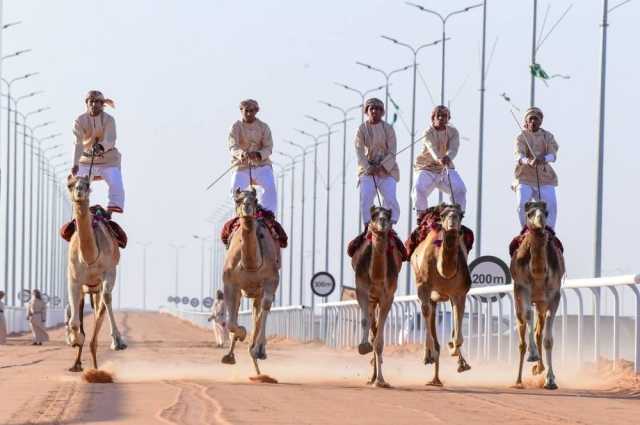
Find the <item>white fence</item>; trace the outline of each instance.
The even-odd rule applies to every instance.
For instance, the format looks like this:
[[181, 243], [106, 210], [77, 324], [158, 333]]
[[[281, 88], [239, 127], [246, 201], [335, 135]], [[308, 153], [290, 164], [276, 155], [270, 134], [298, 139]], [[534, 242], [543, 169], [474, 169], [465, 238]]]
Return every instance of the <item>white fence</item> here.
[[[616, 364], [621, 358], [633, 362], [636, 373], [640, 373], [640, 274], [615, 277], [567, 280], [563, 283], [561, 301], [554, 328], [554, 354], [559, 360], [572, 362], [597, 361], [600, 356], [608, 357]], [[468, 294], [462, 330], [465, 341], [463, 347], [470, 359], [480, 360], [515, 361], [517, 357], [517, 339], [512, 285], [473, 288]], [[281, 336], [299, 340], [304, 342], [317, 339], [333, 347], [354, 347], [359, 343], [361, 334], [361, 313], [356, 301], [344, 301], [317, 305], [318, 310], [314, 314], [310, 308], [303, 306], [280, 307], [272, 308], [267, 325], [267, 336]], [[412, 343], [419, 344], [424, 342], [425, 330], [419, 302], [416, 296], [397, 296], [394, 302], [385, 326], [385, 342], [389, 345]], [[439, 303], [437, 318], [438, 339], [446, 343], [451, 332], [452, 322], [451, 306], [447, 303]], [[203, 312], [170, 309], [166, 311], [205, 328], [210, 326], [207, 321], [209, 313]], [[612, 295], [613, 307], [610, 314], [602, 314], [603, 299], [606, 292]], [[242, 325], [251, 330], [251, 311], [242, 311], [239, 320]], [[631, 314], [621, 315], [622, 296], [631, 298], [624, 305], [632, 305]]]
[[[9, 334], [29, 331], [30, 327], [27, 317], [27, 307], [5, 307], [4, 313], [7, 327], [7, 331]], [[64, 323], [64, 309], [47, 309], [46, 327], [53, 327]]]

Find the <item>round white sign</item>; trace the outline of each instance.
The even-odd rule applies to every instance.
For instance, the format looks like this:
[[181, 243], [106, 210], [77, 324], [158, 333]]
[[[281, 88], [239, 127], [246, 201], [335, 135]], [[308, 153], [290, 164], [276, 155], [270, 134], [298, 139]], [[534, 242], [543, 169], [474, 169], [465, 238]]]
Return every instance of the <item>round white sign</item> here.
[[318, 272], [312, 277], [311, 282], [311, 288], [313, 293], [318, 296], [322, 297], [326, 297], [330, 295], [335, 289], [336, 284], [335, 280], [331, 274], [327, 272]]
[[182, 304], [186, 305], [189, 304], [190, 300], [189, 297], [185, 296], [180, 300], [182, 300]]
[[212, 307], [214, 302], [213, 298], [211, 297], [207, 297], [202, 300], [202, 302], [203, 306], [208, 309]]
[[[507, 285], [511, 283], [511, 277], [509, 269], [506, 263], [499, 258], [494, 256], [482, 256], [475, 259], [469, 264], [469, 268], [472, 288], [503, 285]], [[480, 297], [480, 301], [487, 302], [487, 297]], [[496, 297], [491, 297], [491, 301], [495, 301]]]
[[199, 299], [197, 298], [192, 298], [190, 301], [190, 305], [194, 308], [198, 307], [198, 306], [200, 303]]

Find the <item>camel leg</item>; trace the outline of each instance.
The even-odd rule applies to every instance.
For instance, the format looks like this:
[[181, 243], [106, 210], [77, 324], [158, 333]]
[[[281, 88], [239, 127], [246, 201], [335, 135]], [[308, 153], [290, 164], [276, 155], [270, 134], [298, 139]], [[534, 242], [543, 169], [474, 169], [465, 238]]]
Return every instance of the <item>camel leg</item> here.
[[[424, 364], [431, 364], [435, 362], [435, 346], [432, 328], [430, 322], [431, 320], [435, 320], [435, 311], [432, 316], [432, 303], [430, 299], [430, 289], [425, 288], [422, 284], [418, 288], [418, 297], [421, 303], [421, 310], [423, 318], [425, 322], [425, 334], [424, 357]], [[433, 329], [435, 329], [435, 325], [434, 323]]]
[[105, 274], [105, 285], [103, 295], [103, 302], [105, 305], [109, 323], [110, 325], [110, 332], [112, 340], [110, 348], [117, 351], [126, 349], [127, 346], [117, 327], [116, 321], [112, 306], [112, 293], [115, 286], [116, 278], [116, 271], [114, 270]]
[[[73, 366], [68, 371], [75, 372], [80, 372], [83, 370], [81, 360], [82, 354], [83, 344], [77, 345], [77, 353], [75, 361]], [[84, 296], [79, 301], [80, 303], [78, 311], [79, 312], [80, 334], [82, 336], [82, 340], [84, 343], [84, 330], [83, 325], [84, 313]]]
[[372, 385], [377, 381], [378, 377], [378, 372], [377, 363], [378, 365], [377, 353], [375, 350], [375, 342], [380, 329], [379, 326], [379, 322], [376, 318], [376, 311], [379, 311], [379, 308], [377, 308], [377, 304], [368, 303], [368, 317], [370, 328], [369, 342], [374, 348], [373, 354], [370, 363], [372, 370], [371, 377], [367, 383], [368, 385]]
[[241, 298], [241, 294], [240, 289], [236, 286], [225, 281], [224, 288], [224, 299], [227, 310], [229, 316], [228, 321], [228, 329], [232, 334], [230, 349], [228, 353], [223, 356], [222, 363], [227, 364], [235, 364], [235, 358], [234, 351], [237, 340], [243, 341], [246, 337], [246, 329], [243, 327], [238, 325], [238, 314]]
[[435, 366], [434, 371], [434, 376], [431, 382], [428, 383], [428, 385], [435, 386], [441, 386], [443, 385], [439, 378], [439, 357], [440, 347], [439, 342], [437, 338], [436, 319], [436, 311], [437, 303], [433, 301], [430, 301], [430, 312], [428, 325], [432, 338], [434, 350], [433, 353]]
[[532, 374], [535, 375], [541, 374], [545, 369], [544, 364], [542, 358], [542, 336], [545, 326], [545, 317], [547, 309], [546, 303], [538, 303], [536, 306], [537, 313], [537, 317], [535, 331], [535, 339], [537, 350], [539, 354], [539, 358], [536, 364], [532, 368]]
[[556, 390], [558, 387], [555, 381], [555, 376], [553, 372], [552, 360], [553, 342], [553, 326], [560, 299], [560, 293], [558, 292], [550, 302], [546, 314], [547, 323], [544, 332], [544, 341], [543, 339], [545, 353], [548, 369], [545, 380], [544, 389]]
[[[260, 371], [258, 365], [258, 359], [263, 360], [267, 358], [266, 349], [266, 326], [271, 307], [275, 296], [275, 292], [277, 285], [277, 281], [273, 282], [265, 283], [263, 287], [263, 294], [258, 303], [254, 302], [254, 331], [255, 337], [250, 349], [250, 353], [257, 374], [260, 375]], [[258, 314], [255, 316], [256, 311]]]
[[516, 288], [515, 293], [515, 305], [519, 342], [519, 348], [520, 354], [518, 374], [515, 386], [517, 388], [523, 388], [522, 379], [522, 373], [524, 361], [524, 356], [527, 349], [526, 336], [527, 318], [527, 313], [530, 313], [529, 293], [527, 291], [520, 288]]
[[390, 388], [390, 385], [384, 380], [382, 372], [384, 341], [384, 335], [385, 323], [392, 304], [392, 297], [389, 297], [390, 299], [384, 301], [379, 304], [378, 313], [378, 319], [376, 325], [376, 334], [374, 340], [374, 347], [375, 351], [374, 358], [375, 361], [374, 366], [375, 375], [374, 382], [374, 386], [382, 388]]
[[82, 308], [80, 304], [84, 305], [83, 300], [83, 296], [80, 283], [74, 280], [69, 277], [69, 286], [68, 284], [69, 293], [70, 319], [67, 325], [66, 332], [66, 338], [67, 344], [76, 347], [84, 345], [84, 334], [80, 333], [81, 320], [80, 317]]
[[361, 312], [361, 322], [362, 336], [360, 344], [358, 346], [358, 350], [359, 354], [364, 355], [373, 351], [373, 347], [369, 341], [369, 336], [371, 325], [369, 310], [369, 292], [367, 287], [363, 288], [364, 284], [357, 285], [356, 292], [357, 299]]
[[[526, 306], [527, 312], [527, 318], [529, 334], [529, 354], [526, 362], [539, 362], [541, 357], [536, 343], [535, 332], [537, 327], [537, 323], [534, 324], [534, 319], [533, 308], [529, 296], [529, 300]], [[536, 311], [538, 311], [538, 306], [536, 306]]]
[[94, 323], [95, 323], [91, 341], [90, 346], [93, 364], [94, 369], [98, 369], [97, 358], [97, 353], [99, 333], [103, 323], [106, 309], [102, 299], [102, 294], [92, 294], [94, 301], [94, 312], [95, 318]]
[[458, 373], [470, 370], [472, 368], [463, 357], [461, 347], [463, 343], [462, 324], [464, 316], [466, 297], [464, 296], [460, 296], [455, 298], [452, 297], [451, 302], [454, 322], [453, 327], [455, 330], [455, 339], [449, 342], [449, 348], [452, 356], [458, 355]]

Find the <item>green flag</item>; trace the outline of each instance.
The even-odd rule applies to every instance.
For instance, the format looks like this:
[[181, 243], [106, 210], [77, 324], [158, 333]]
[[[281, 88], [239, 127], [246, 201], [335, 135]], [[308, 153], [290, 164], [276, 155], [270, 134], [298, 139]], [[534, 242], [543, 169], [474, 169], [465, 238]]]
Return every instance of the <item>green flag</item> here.
[[546, 71], [542, 68], [540, 64], [535, 63], [531, 65], [530, 66], [530, 71], [533, 76], [539, 78], [543, 80], [548, 80], [549, 76]]
[[397, 103], [393, 100], [393, 99], [389, 94], [389, 100], [392, 104], [395, 110], [393, 114], [393, 118], [390, 124], [393, 126], [396, 122], [398, 118], [399, 107]]

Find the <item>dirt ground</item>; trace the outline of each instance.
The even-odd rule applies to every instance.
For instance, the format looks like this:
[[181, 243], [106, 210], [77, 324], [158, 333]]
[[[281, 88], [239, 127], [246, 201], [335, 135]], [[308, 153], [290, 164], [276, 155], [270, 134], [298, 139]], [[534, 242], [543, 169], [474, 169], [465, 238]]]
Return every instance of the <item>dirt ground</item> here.
[[[29, 334], [10, 338], [8, 345], [0, 346], [0, 424], [353, 424], [549, 424], [637, 424], [640, 416], [640, 392], [637, 378], [621, 372], [612, 372], [605, 367], [598, 372], [570, 371], [557, 364], [556, 373], [561, 389], [552, 392], [541, 389], [537, 380], [528, 377], [526, 390], [510, 389], [517, 371], [510, 365], [472, 364], [473, 370], [457, 375], [453, 360], [445, 357], [441, 370], [443, 389], [424, 386], [432, 376], [433, 368], [422, 365], [419, 347], [388, 347], [384, 365], [385, 377], [393, 389], [370, 388], [365, 385], [369, 372], [369, 357], [359, 356], [355, 350], [333, 350], [315, 343], [303, 344], [279, 340], [270, 341], [267, 360], [260, 363], [263, 371], [279, 380], [280, 384], [253, 384], [247, 378], [254, 373], [245, 345], [241, 345], [236, 355], [238, 362], [235, 366], [221, 365], [222, 350], [214, 348], [212, 334], [168, 315], [156, 313], [120, 312], [117, 317], [130, 348], [121, 352], [110, 352], [107, 325], [102, 335], [99, 353], [100, 368], [114, 373], [114, 384], [89, 384], [82, 381], [81, 376], [67, 371], [73, 362], [75, 350], [65, 345], [61, 327], [50, 332], [52, 341], [41, 347], [31, 346]], [[90, 367], [88, 346], [84, 356], [84, 367]]]

